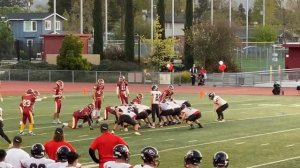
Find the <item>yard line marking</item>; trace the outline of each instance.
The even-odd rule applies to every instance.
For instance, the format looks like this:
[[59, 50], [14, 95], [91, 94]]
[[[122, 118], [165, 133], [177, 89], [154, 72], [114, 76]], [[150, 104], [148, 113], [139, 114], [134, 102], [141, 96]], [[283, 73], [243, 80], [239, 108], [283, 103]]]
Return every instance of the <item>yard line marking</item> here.
[[277, 106], [275, 107], [283, 106], [285, 105], [279, 104], [258, 104], [258, 106], [268, 107], [272, 107]]
[[78, 136], [81, 137], [85, 137], [90, 135], [80, 135], [82, 136]]
[[287, 147], [291, 147], [296, 145], [294, 144], [290, 144], [290, 145], [285, 146]]
[[246, 143], [244, 142], [239, 142], [234, 144], [239, 145]]
[[265, 146], [270, 144], [268, 143], [264, 143], [266, 144], [261, 144], [261, 146]]
[[190, 142], [195, 142], [199, 140], [190, 140], [192, 141], [187, 141]]
[[149, 140], [153, 138], [143, 138], [145, 139], [141, 139], [144, 140]]
[[263, 166], [270, 165], [277, 163], [283, 162], [296, 159], [300, 158], [300, 156], [295, 156], [297, 157], [293, 157], [281, 160], [270, 162], [262, 164], [251, 166], [246, 168], [254, 168]]
[[49, 133], [40, 133], [37, 135], [44, 135]]
[[254, 104], [242, 104], [240, 105], [249, 106]]
[[166, 141], [174, 141], [176, 139], [166, 139], [168, 140], [163, 140]]

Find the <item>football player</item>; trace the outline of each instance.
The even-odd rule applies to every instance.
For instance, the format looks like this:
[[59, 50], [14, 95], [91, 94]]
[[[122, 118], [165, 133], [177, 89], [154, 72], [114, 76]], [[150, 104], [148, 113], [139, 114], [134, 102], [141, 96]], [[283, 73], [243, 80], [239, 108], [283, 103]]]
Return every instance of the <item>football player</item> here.
[[172, 115], [174, 112], [173, 108], [170, 104], [169, 101], [165, 100], [164, 100], [160, 103], [160, 107], [161, 111], [160, 116], [162, 120], [161, 124], [160, 122], [160, 127], [166, 126], [170, 124], [170, 125], [172, 124], [176, 124], [172, 122], [173, 120]]
[[200, 151], [196, 150], [189, 150], [185, 156], [184, 159], [184, 168], [199, 168], [202, 158], [202, 155]]
[[45, 149], [43, 145], [38, 143], [36, 144], [34, 144], [31, 149], [31, 157], [29, 159], [21, 160], [21, 167], [24, 168], [41, 167], [46, 167], [46, 165], [53, 163], [54, 163], [54, 160], [49, 159], [45, 158]]
[[55, 163], [48, 164], [47, 167], [48, 168], [54, 168], [61, 167], [65, 166], [64, 167], [68, 166], [68, 161], [67, 156], [68, 154], [71, 150], [66, 146], [62, 146], [60, 147], [59, 147], [56, 153], [57, 157], [55, 161]]
[[[149, 106], [144, 105], [140, 104], [133, 104], [134, 108], [136, 112], [136, 114], [137, 114], [135, 119], [139, 121], [141, 120], [145, 120], [143, 121], [147, 124], [148, 128], [155, 128], [155, 127], [150, 120], [148, 116], [152, 113], [152, 112]], [[141, 125], [140, 123], [139, 125]]]
[[141, 104], [142, 102], [143, 97], [144, 98], [142, 93], [138, 93], [136, 97], [137, 98], [135, 98], [130, 102], [136, 104]]
[[36, 97], [35, 98], [33, 89], [28, 89], [25, 94], [21, 97], [22, 101], [19, 105], [19, 107], [22, 118], [20, 122], [20, 130], [19, 134], [21, 135], [25, 135], [24, 130], [27, 120], [29, 121], [29, 134], [31, 135], [35, 135], [33, 132], [34, 120], [32, 112], [33, 110], [33, 104], [35, 103]]
[[151, 89], [151, 94], [150, 92], [151, 96], [151, 101], [150, 105], [151, 103], [152, 117], [152, 121], [154, 124], [156, 119], [155, 114], [159, 120], [159, 122], [161, 122], [160, 113], [159, 102], [160, 104], [160, 98], [162, 94], [158, 89], [158, 86], [157, 85], [153, 85]]
[[[134, 128], [134, 134], [138, 135], [142, 135], [138, 132], [139, 126], [140, 125], [136, 122], [135, 117], [136, 119], [136, 113], [134, 112], [134, 108], [130, 106], [118, 106], [116, 109], [116, 113], [118, 117], [118, 121], [115, 123], [114, 128], [112, 131], [113, 134], [117, 128], [121, 125], [125, 125], [124, 126], [128, 124], [133, 126]], [[127, 127], [125, 127], [125, 132], [127, 129]]]
[[96, 119], [96, 123], [98, 123], [100, 119], [100, 112], [103, 100], [104, 100], [104, 91], [103, 93], [104, 87], [104, 80], [102, 79], [98, 79], [96, 84], [95, 84], [93, 88], [94, 88], [93, 100], [95, 105], [95, 109], [93, 111], [92, 115], [93, 119]]
[[191, 129], [194, 129], [194, 127], [193, 123], [196, 123], [197, 124], [199, 128], [203, 128], [203, 127], [199, 121], [198, 120], [200, 117], [201, 119], [201, 111], [197, 109], [190, 107], [186, 107], [186, 105], [183, 105], [181, 112], [181, 122], [182, 124], [185, 119], [186, 121], [186, 123], [189, 124]]
[[220, 152], [215, 153], [213, 157], [213, 166], [216, 168], [227, 168], [229, 164], [229, 158], [227, 153], [223, 151], [218, 151]]
[[55, 110], [53, 116], [53, 123], [56, 124], [58, 123], [61, 124], [61, 121], [59, 119], [60, 116], [59, 115], [61, 111], [62, 103], [63, 94], [64, 82], [62, 80], [58, 80], [57, 82], [56, 80], [56, 86], [53, 90], [54, 93], [53, 98], [54, 96]]
[[77, 127], [78, 122], [81, 118], [83, 121], [83, 123], [88, 122], [88, 124], [90, 128], [90, 130], [93, 130], [93, 128], [91, 124], [92, 124], [92, 121], [91, 114], [94, 108], [94, 104], [92, 103], [91, 103], [89, 104], [85, 107], [83, 109], [75, 111], [73, 114], [72, 120], [72, 124], [65, 123], [64, 122], [62, 127], [67, 126], [73, 129], [76, 129]]
[[173, 85], [169, 85], [167, 89], [162, 92], [162, 94], [160, 98], [160, 102], [166, 99], [171, 99], [173, 94], [174, 94], [174, 86]]
[[219, 96], [214, 93], [209, 93], [208, 95], [209, 99], [213, 101], [214, 109], [216, 112], [218, 116], [217, 121], [222, 122], [224, 122], [225, 121], [223, 112], [227, 109], [229, 105], [228, 104], [226, 101]]
[[135, 165], [134, 168], [153, 168], [158, 167], [160, 163], [158, 151], [156, 148], [149, 146], [142, 149], [141, 154], [141, 159], [143, 160], [143, 164]]
[[116, 93], [122, 105], [124, 105], [128, 104], [129, 93], [128, 82], [126, 81], [124, 76], [120, 76], [119, 79], [118, 83], [117, 81]]
[[10, 139], [8, 137], [4, 132], [3, 127], [4, 127], [3, 120], [3, 110], [4, 109], [0, 108], [0, 136], [8, 142], [9, 146], [10, 149], [12, 147], [12, 143]]
[[113, 154], [116, 159], [116, 161], [109, 161], [105, 163], [104, 164], [104, 168], [133, 168], [133, 166], [128, 163], [130, 155], [129, 150], [127, 146], [122, 144], [118, 144], [120, 145], [116, 145], [113, 149]]

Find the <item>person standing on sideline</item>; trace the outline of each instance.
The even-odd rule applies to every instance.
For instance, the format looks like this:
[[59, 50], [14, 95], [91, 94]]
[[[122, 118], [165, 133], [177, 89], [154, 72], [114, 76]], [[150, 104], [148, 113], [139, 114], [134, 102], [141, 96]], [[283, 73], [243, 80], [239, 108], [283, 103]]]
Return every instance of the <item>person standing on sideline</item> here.
[[192, 84], [193, 87], [195, 84], [196, 76], [198, 72], [197, 68], [196, 67], [194, 63], [192, 68], [190, 68], [190, 69]]
[[7, 151], [7, 155], [5, 159], [5, 162], [9, 163], [14, 166], [13, 167], [17, 168], [21, 167], [21, 163], [20, 165], [21, 160], [25, 159], [29, 159], [30, 157], [30, 155], [22, 149], [21, 150], [22, 144], [22, 138], [19, 136], [15, 136], [13, 139], [13, 147]]
[[0, 108], [0, 136], [6, 140], [8, 143], [10, 148], [12, 146], [11, 141], [8, 137], [4, 132], [3, 127], [4, 127], [3, 120], [3, 110], [4, 109]]
[[198, 77], [199, 81], [198, 86], [201, 85], [205, 85], [205, 82], [207, 78], [207, 70], [203, 67], [201, 67], [200, 71], [199, 69], [199, 73]]
[[46, 154], [47, 154], [50, 159], [55, 160], [57, 157], [57, 153], [58, 149], [62, 146], [67, 146], [71, 151], [75, 151], [75, 148], [68, 142], [64, 140], [64, 136], [63, 129], [61, 128], [56, 128], [53, 137], [53, 139], [49, 141], [44, 144]]
[[156, 119], [155, 114], [159, 120], [159, 122], [161, 122], [160, 113], [159, 102], [160, 104], [160, 98], [162, 94], [158, 89], [158, 86], [157, 85], [153, 85], [151, 89], [152, 90], [151, 93], [151, 104], [152, 118], [152, 122], [154, 125], [152, 126], [155, 126], [155, 121]]
[[60, 124], [62, 123], [59, 119], [59, 115], [61, 111], [62, 102], [61, 104], [61, 102], [63, 97], [62, 93], [63, 95], [64, 82], [62, 80], [58, 80], [57, 82], [56, 80], [56, 87], [53, 89], [54, 95], [53, 94], [55, 105], [55, 110], [53, 116], [53, 122], [51, 123], [58, 124], [56, 123]]
[[218, 117], [217, 121], [222, 122], [224, 122], [225, 121], [223, 112], [227, 109], [229, 105], [228, 104], [226, 101], [219, 96], [214, 93], [209, 93], [208, 95], [209, 99], [213, 101], [214, 105], [213, 103], [214, 108], [213, 106], [214, 109], [217, 113]]
[[[104, 164], [105, 163], [109, 161], [115, 161], [116, 159], [113, 155], [113, 150], [116, 145], [121, 144], [127, 145], [127, 143], [120, 137], [109, 132], [109, 128], [107, 123], [102, 123], [100, 126], [100, 130], [102, 134], [95, 139], [93, 141], [90, 146], [89, 150], [89, 154], [91, 158], [92, 158], [94, 162], [99, 163], [99, 168], [103, 168]], [[95, 154], [95, 150], [99, 151], [98, 152], [98, 159]]]
[[1, 149], [0, 150], [0, 168], [14, 168], [11, 164], [4, 161], [7, 154], [5, 150]]

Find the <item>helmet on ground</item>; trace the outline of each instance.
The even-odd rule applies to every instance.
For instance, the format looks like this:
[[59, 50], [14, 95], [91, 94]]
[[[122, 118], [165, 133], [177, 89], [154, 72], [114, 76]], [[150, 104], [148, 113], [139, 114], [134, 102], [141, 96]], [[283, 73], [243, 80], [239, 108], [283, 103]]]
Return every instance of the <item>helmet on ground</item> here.
[[228, 167], [229, 163], [229, 158], [227, 153], [223, 151], [218, 151], [220, 152], [215, 153], [213, 159], [213, 166], [216, 167]]
[[160, 162], [159, 159], [160, 156], [158, 154], [158, 150], [156, 148], [149, 146], [147, 148], [146, 146], [143, 150], [142, 148], [141, 155], [141, 159], [146, 163], [154, 163], [156, 167], [157, 166], [158, 166]]
[[187, 164], [198, 165], [200, 164], [202, 159], [202, 155], [200, 151], [196, 150], [192, 150], [188, 151], [184, 158], [184, 164], [187, 165]]
[[67, 156], [68, 154], [71, 150], [66, 146], [62, 146], [60, 147], [59, 147], [56, 154], [57, 154], [57, 159], [56, 159], [57, 161], [66, 162], [68, 161]]
[[104, 84], [104, 79], [98, 79], [97, 82], [99, 84]]
[[62, 80], [58, 80], [57, 82], [56, 80], [56, 84], [61, 88], [65, 87], [64, 86], [64, 82]]
[[118, 144], [120, 145], [116, 145], [113, 149], [113, 153], [114, 157], [119, 159], [123, 159], [127, 161], [128, 161], [130, 156], [129, 150], [127, 146], [122, 144]]
[[157, 91], [158, 90], [158, 86], [157, 85], [153, 85], [151, 88], [152, 91]]
[[212, 92], [208, 94], [209, 99], [212, 100], [213, 100], [214, 96], [215, 98], [215, 93]]
[[45, 149], [43, 145], [39, 143], [35, 144], [34, 144], [31, 149], [31, 153], [32, 157], [37, 158], [43, 158], [45, 155]]
[[168, 88], [170, 90], [174, 90], [174, 86], [173, 85], [169, 85]]
[[34, 94], [34, 90], [30, 88], [26, 91], [26, 94]]
[[144, 98], [142, 93], [138, 93], [137, 96], [137, 98], [141, 99]]

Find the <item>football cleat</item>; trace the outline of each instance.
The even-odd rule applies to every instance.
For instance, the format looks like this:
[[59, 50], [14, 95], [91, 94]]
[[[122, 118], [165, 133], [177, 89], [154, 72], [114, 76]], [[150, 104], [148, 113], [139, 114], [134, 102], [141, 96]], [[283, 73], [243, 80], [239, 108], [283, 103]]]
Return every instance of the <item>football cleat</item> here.
[[135, 135], [142, 135], [138, 132], [134, 132]]
[[113, 130], [110, 132], [113, 134], [116, 132]]
[[37, 135], [35, 134], [31, 131], [27, 133], [30, 135], [33, 136]]
[[24, 133], [23, 131], [18, 134], [20, 135], [25, 135], [25, 131]]
[[91, 126], [89, 127], [90, 129], [91, 130], [95, 129]]
[[124, 131], [127, 132], [128, 132], [128, 128], [124, 128]]

